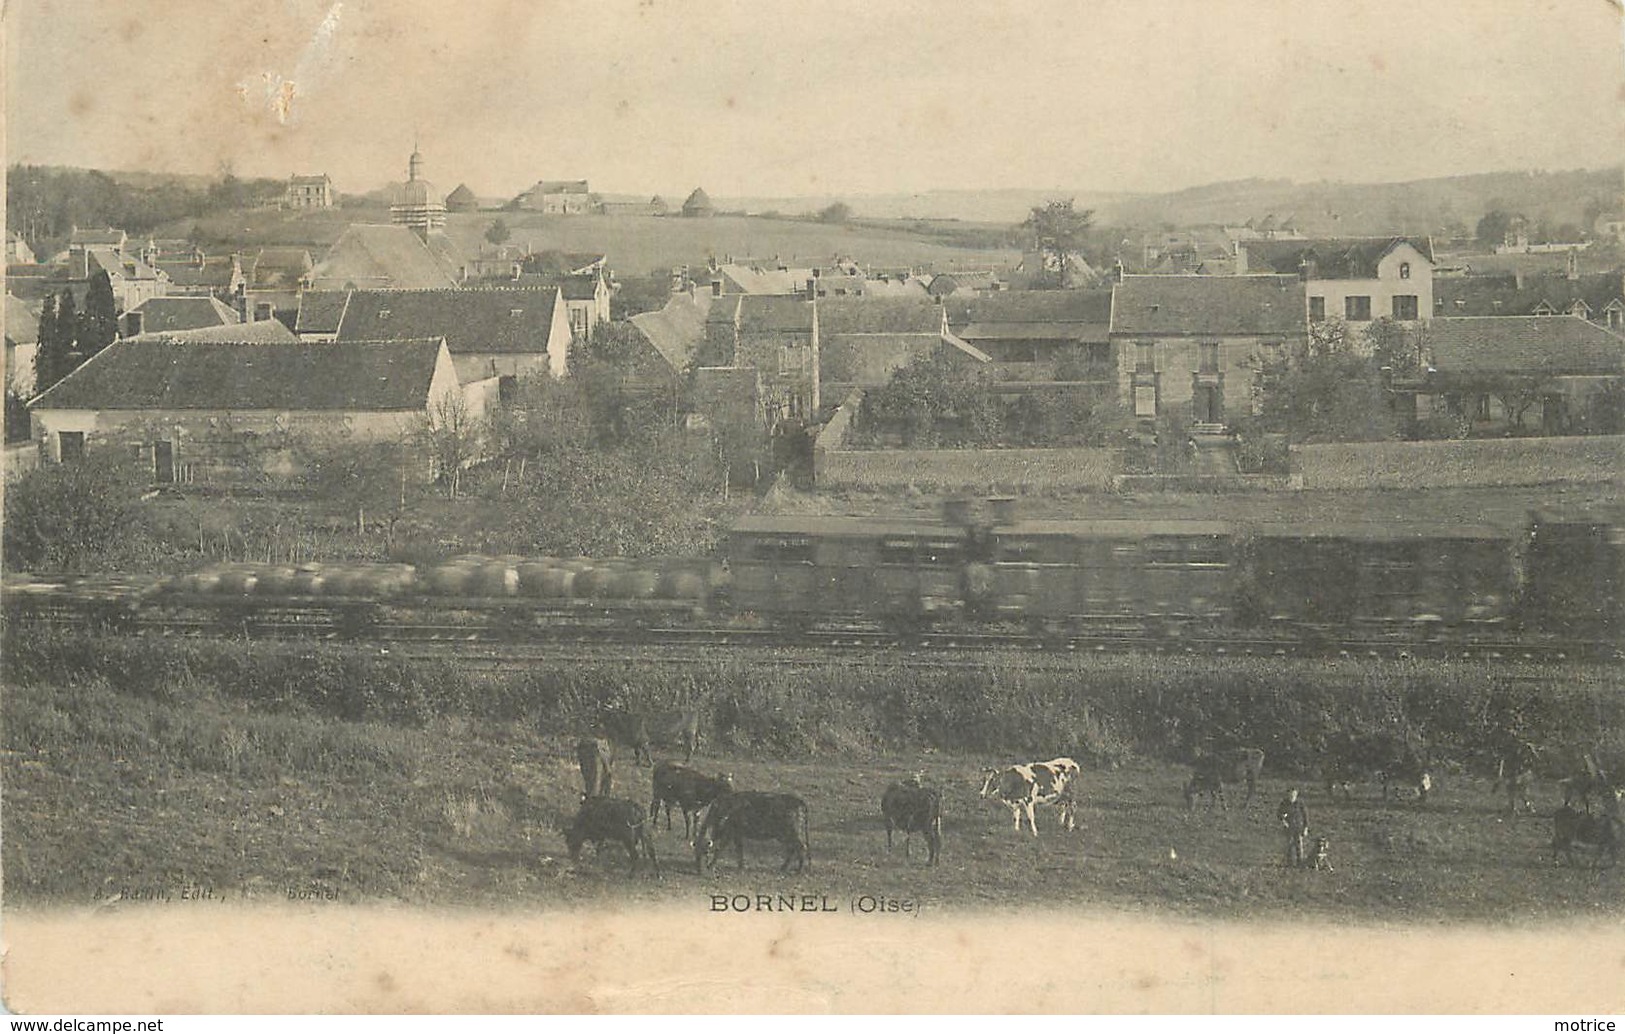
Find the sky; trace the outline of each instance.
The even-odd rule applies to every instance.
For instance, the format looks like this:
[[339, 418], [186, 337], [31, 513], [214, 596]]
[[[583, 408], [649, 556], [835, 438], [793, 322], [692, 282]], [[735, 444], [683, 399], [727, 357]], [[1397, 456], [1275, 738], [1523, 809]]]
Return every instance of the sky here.
[[696, 185], [717, 197], [909, 193], [935, 189], [1060, 188], [1083, 192], [1162, 191], [1249, 177], [1376, 182], [1490, 171], [1614, 166], [1625, 157], [1625, 22], [1615, 0], [795, 0], [71, 0], [4, 0], [7, 162], [281, 177], [327, 171], [340, 191], [360, 192], [402, 179], [415, 140], [426, 158], [426, 176], [447, 191], [462, 181], [482, 197], [510, 196], [539, 179], [585, 178], [601, 193], [684, 195]]

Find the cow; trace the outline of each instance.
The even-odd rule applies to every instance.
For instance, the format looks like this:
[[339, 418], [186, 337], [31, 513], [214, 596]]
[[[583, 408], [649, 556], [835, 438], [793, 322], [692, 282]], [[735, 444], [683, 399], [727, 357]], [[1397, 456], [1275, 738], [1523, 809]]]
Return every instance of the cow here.
[[774, 840], [781, 844], [786, 852], [780, 872], [788, 871], [791, 861], [795, 860], [797, 873], [811, 865], [810, 840], [808, 826], [808, 807], [800, 797], [790, 794], [749, 791], [725, 794], [714, 801], [707, 812], [694, 841], [696, 872], [703, 874], [707, 866], [714, 864], [717, 854], [731, 843], [736, 848], [738, 868], [743, 869], [745, 840]]
[[929, 866], [937, 864], [941, 841], [941, 796], [939, 791], [922, 786], [917, 778], [901, 783], [893, 783], [885, 791], [881, 800], [881, 809], [886, 829], [888, 854], [892, 849], [894, 829], [905, 832], [905, 856], [910, 858], [912, 837], [915, 832], [923, 833], [927, 845]]
[[1380, 733], [1366, 736], [1340, 735], [1321, 745], [1321, 762], [1322, 774], [1328, 796], [1333, 796], [1340, 786], [1348, 797], [1356, 780], [1375, 776], [1381, 781], [1383, 801], [1387, 800], [1390, 786], [1397, 790], [1402, 786], [1414, 787], [1419, 800], [1425, 801], [1433, 786], [1431, 770], [1420, 752], [1405, 740], [1391, 734]]
[[1254, 796], [1265, 758], [1263, 751], [1243, 746], [1213, 754], [1199, 755], [1192, 764], [1192, 775], [1183, 789], [1187, 810], [1193, 808], [1196, 796], [1206, 794], [1210, 810], [1215, 798], [1226, 811], [1227, 803], [1223, 789], [1224, 783], [1239, 784], [1245, 782], [1248, 793], [1243, 807], [1249, 806]]
[[609, 796], [613, 782], [610, 744], [606, 740], [594, 738], [583, 738], [577, 742], [576, 754], [584, 786], [584, 794], [588, 797]]
[[1581, 812], [1566, 804], [1558, 809], [1554, 815], [1554, 828], [1552, 846], [1554, 864], [1560, 857], [1568, 864], [1574, 864], [1573, 849], [1576, 845], [1594, 847], [1597, 852], [1596, 864], [1600, 865], [1605, 856], [1611, 865], [1618, 862], [1620, 831], [1620, 820], [1617, 813], [1597, 816]]
[[692, 840], [701, 811], [721, 796], [733, 790], [732, 776], [726, 773], [713, 777], [676, 762], [662, 762], [655, 766], [652, 779], [653, 793], [649, 810], [651, 822], [656, 819], [660, 807], [664, 805], [667, 831], [671, 829], [670, 809], [674, 802], [678, 805], [685, 820], [685, 839]]
[[1023, 813], [1034, 836], [1038, 836], [1034, 815], [1035, 804], [1055, 803], [1059, 811], [1062, 828], [1069, 831], [1075, 829], [1075, 802], [1071, 786], [1079, 774], [1080, 766], [1071, 758], [1062, 757], [1046, 762], [1013, 765], [988, 772], [979, 795], [983, 798], [996, 800], [1010, 809], [1019, 834]]
[[691, 709], [680, 709], [672, 711], [632, 711], [612, 710], [605, 713], [603, 724], [604, 730], [611, 740], [632, 748], [637, 762], [647, 768], [653, 764], [650, 745], [681, 746], [685, 750], [684, 763], [691, 763], [699, 744], [699, 711]]
[[639, 848], [646, 854], [657, 876], [660, 871], [659, 863], [645, 825], [646, 818], [641, 805], [626, 799], [601, 796], [586, 797], [571, 823], [564, 832], [569, 855], [572, 861], [578, 861], [583, 844], [590, 841], [600, 850], [604, 842], [618, 843], [626, 849], [630, 862], [629, 872], [635, 872], [639, 862]]

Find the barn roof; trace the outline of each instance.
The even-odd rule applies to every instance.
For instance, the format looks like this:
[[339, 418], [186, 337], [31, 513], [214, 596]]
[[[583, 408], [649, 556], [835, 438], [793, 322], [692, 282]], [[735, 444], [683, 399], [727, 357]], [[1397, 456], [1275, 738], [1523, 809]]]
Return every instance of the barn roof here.
[[1547, 316], [1462, 317], [1436, 318], [1428, 324], [1426, 342], [1434, 369], [1441, 374], [1614, 375], [1625, 373], [1625, 338], [1577, 316], [1555, 315]]
[[383, 342], [305, 343], [205, 342], [160, 335], [114, 342], [31, 403], [33, 409], [146, 410], [402, 411], [427, 407], [431, 382], [445, 341], [435, 338]]
[[353, 291], [338, 326], [338, 341], [397, 340], [429, 337], [444, 338], [452, 355], [546, 353], [552, 338], [555, 307], [560, 297], [558, 289], [503, 289], [400, 291]]

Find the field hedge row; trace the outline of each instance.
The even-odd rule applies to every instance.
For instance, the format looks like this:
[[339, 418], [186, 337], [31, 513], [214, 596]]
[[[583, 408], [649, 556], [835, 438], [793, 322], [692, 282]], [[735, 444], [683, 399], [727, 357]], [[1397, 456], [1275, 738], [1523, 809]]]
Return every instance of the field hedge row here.
[[1347, 662], [1193, 658], [1140, 655], [1081, 658], [1063, 670], [1030, 670], [1008, 656], [957, 668], [912, 668], [884, 658], [821, 665], [771, 658], [678, 665], [624, 661], [539, 661], [518, 672], [480, 673], [450, 662], [403, 661], [371, 648], [264, 642], [164, 642], [112, 637], [94, 639], [15, 629], [5, 635], [5, 682], [13, 687], [103, 681], [119, 693], [181, 704], [189, 700], [235, 703], [257, 711], [388, 722], [418, 728], [444, 716], [524, 723], [541, 735], [576, 735], [592, 731], [605, 707], [701, 707], [705, 745], [784, 758], [837, 751], [932, 749], [1027, 756], [1067, 754], [1109, 765], [1134, 754], [1182, 761], [1199, 748], [1247, 743], [1264, 748], [1274, 771], [1311, 771], [1320, 738], [1339, 732], [1393, 731], [1408, 736], [1443, 762], [1481, 763], [1508, 728], [1537, 743], [1587, 750], [1625, 745], [1625, 696], [1617, 669], [1531, 669], [1445, 661]]

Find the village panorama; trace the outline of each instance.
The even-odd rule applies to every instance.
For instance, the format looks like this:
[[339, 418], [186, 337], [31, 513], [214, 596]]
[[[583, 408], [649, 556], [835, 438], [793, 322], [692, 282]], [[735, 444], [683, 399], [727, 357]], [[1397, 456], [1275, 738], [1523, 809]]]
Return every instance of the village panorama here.
[[1625, 190], [1621, 170], [1488, 174], [1360, 188], [1266, 180], [1084, 203], [1035, 190], [1000, 219], [866, 213], [863, 195], [771, 208], [714, 194], [602, 194], [587, 180], [541, 180], [513, 197], [481, 194], [422, 143], [360, 185], [305, 167], [278, 179], [141, 175], [19, 163], [6, 173], [4, 635], [7, 906], [243, 901], [520, 907], [632, 901], [709, 912], [833, 912], [880, 922], [959, 909], [1073, 905], [1212, 917], [1520, 923], [1625, 914], [1618, 867], [1625, 731], [1618, 651], [1625, 601], [1619, 470], [1625, 436]]

